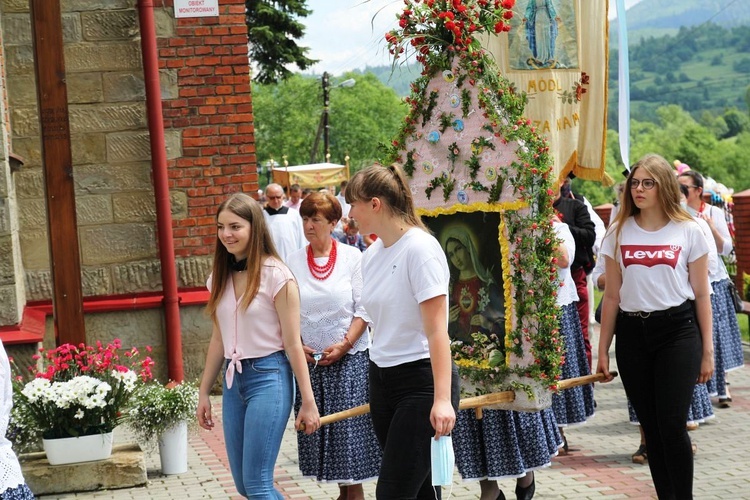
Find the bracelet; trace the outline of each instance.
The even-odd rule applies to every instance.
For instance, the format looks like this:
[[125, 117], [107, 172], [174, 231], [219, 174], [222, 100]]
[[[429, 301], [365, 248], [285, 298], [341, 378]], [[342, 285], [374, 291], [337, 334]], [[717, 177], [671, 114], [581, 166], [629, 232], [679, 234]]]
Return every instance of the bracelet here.
[[349, 340], [348, 335], [349, 334], [345, 334], [344, 339], [349, 345], [351, 349], [352, 348], [353, 350], [354, 346], [353, 343]]

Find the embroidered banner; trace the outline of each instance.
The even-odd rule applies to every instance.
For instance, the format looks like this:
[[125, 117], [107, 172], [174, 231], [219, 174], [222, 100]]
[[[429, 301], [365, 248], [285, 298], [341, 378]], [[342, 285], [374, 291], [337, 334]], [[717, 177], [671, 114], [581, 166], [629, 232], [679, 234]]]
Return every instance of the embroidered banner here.
[[484, 42], [486, 48], [494, 55], [501, 73], [515, 84], [516, 88], [527, 93], [529, 99], [524, 114], [531, 120], [538, 131], [549, 138], [555, 173], [563, 177], [570, 172], [583, 179], [601, 181], [604, 177], [607, 111], [608, 26], [607, 16], [608, 0], [518, 0], [513, 8], [514, 14], [509, 32], [489, 36]]

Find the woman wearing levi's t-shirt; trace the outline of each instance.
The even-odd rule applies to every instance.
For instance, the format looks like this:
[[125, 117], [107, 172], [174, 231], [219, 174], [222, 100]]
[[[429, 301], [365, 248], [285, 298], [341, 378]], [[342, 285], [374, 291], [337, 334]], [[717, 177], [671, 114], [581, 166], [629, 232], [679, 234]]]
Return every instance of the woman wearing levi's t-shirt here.
[[[719, 408], [729, 408], [732, 399], [725, 380], [727, 372], [744, 366], [744, 358], [740, 331], [735, 312], [730, 278], [723, 261], [719, 258], [717, 268], [709, 271], [709, 278], [714, 292], [711, 298], [712, 302], [715, 358], [715, 370], [713, 378], [706, 384], [712, 395], [719, 397]], [[688, 212], [705, 221], [710, 226], [712, 241], [721, 256], [729, 256], [733, 249], [732, 238], [729, 231], [724, 212], [721, 208], [703, 202], [703, 176], [694, 170], [688, 170], [679, 176], [678, 181], [689, 190], [686, 197]]]
[[311, 386], [300, 334], [300, 303], [298, 289], [293, 274], [279, 258], [267, 227], [260, 205], [248, 195], [238, 193], [231, 196], [219, 206], [217, 213], [217, 239], [212, 273], [207, 284], [210, 294], [207, 310], [214, 323], [200, 388], [197, 415], [199, 425], [208, 431], [214, 427], [209, 393], [221, 369], [225, 365], [222, 404], [222, 421], [231, 473], [238, 492], [247, 498], [278, 499], [284, 498], [273, 486], [273, 471], [283, 435], [291, 410], [294, 391], [292, 373], [296, 376], [302, 400], [301, 408], [295, 422], [297, 430], [303, 422], [308, 435], [320, 427], [320, 419]]
[[601, 253], [605, 258], [606, 287], [604, 293], [597, 370], [611, 380], [609, 350], [615, 332], [617, 362], [623, 384], [645, 433], [648, 450], [648, 463], [659, 498], [692, 499], [693, 471], [693, 455], [685, 424], [695, 382], [705, 383], [711, 376], [714, 368], [710, 290], [708, 279], [708, 244], [699, 226], [681, 206], [678, 184], [671, 167], [663, 157], [652, 154], [640, 159], [631, 169], [622, 201], [622, 208], [604, 238]]
[[448, 331], [448, 294], [450, 275], [445, 255], [439, 243], [427, 230], [416, 214], [410, 190], [400, 166], [373, 165], [355, 174], [350, 180], [346, 190], [346, 200], [351, 206], [349, 216], [358, 221], [363, 233], [375, 233], [379, 237], [363, 254], [362, 263], [363, 287], [362, 302], [373, 324], [369, 374], [371, 415], [374, 429], [383, 453], [376, 493], [378, 499], [440, 498], [440, 489], [434, 490], [431, 483], [430, 439], [448, 435], [454, 427], [459, 399], [458, 371], [451, 358]]

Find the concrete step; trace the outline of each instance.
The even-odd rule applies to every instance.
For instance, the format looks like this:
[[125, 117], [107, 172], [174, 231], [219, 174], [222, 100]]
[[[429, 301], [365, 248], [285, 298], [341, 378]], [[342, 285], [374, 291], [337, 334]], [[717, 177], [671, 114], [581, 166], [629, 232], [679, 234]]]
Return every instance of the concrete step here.
[[24, 454], [19, 457], [24, 477], [28, 486], [36, 496], [72, 492], [90, 491], [104, 489], [118, 489], [144, 485], [147, 481], [146, 461], [143, 452], [137, 444], [133, 443], [115, 445], [111, 456], [104, 460], [53, 466], [49, 464], [44, 452]]

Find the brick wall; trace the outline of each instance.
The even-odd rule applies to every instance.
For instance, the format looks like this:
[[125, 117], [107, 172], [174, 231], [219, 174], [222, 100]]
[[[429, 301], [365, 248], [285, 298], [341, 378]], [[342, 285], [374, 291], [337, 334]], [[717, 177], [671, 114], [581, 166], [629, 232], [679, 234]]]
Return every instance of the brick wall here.
[[258, 187], [251, 101], [244, 0], [220, 0], [220, 18], [199, 18], [177, 19], [174, 35], [158, 39], [160, 65], [162, 69], [176, 71], [178, 92], [177, 98], [164, 101], [165, 129], [180, 129], [182, 140], [182, 157], [169, 161], [170, 189], [184, 190], [187, 195], [187, 217], [175, 222], [175, 253], [180, 257], [212, 254], [215, 237], [215, 208], [229, 193], [239, 191], [254, 193]]
[[[155, 291], [162, 289], [155, 223], [155, 201], [151, 178], [150, 149], [137, 6], [136, 0], [63, 0], [62, 19], [72, 147], [84, 295], [95, 296]], [[244, 0], [220, 0], [220, 17], [175, 19], [171, 2], [165, 1], [154, 8], [157, 36], [173, 222], [179, 287], [203, 286], [210, 267], [215, 234], [215, 208], [231, 191], [257, 191]], [[13, 150], [25, 158], [26, 164], [14, 177], [19, 208], [18, 217], [20, 249], [27, 300], [49, 299], [51, 295], [46, 219], [28, 0], [0, 0], [0, 16], [6, 51]]]
[[750, 274], [750, 190], [746, 190], [733, 195], [734, 208], [733, 209], [733, 217], [735, 229], [735, 250], [737, 262], [737, 272], [735, 278], [735, 283], [746, 301], [749, 298], [744, 296], [743, 274]]

